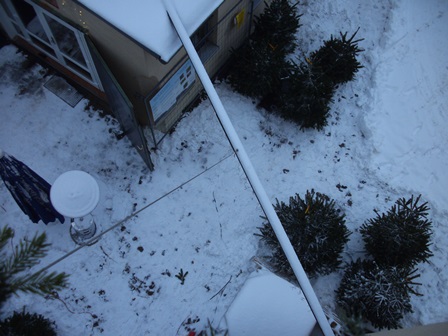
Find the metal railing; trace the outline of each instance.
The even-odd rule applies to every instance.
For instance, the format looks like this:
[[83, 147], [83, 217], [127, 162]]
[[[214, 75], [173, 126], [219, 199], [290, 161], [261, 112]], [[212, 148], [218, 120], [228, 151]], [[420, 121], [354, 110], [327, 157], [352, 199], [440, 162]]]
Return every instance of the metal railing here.
[[323, 310], [305, 272], [283, 227], [249, 158], [238, 136], [218, 95], [195, 49], [171, 0], [164, 0], [167, 12], [176, 31], [192, 62], [197, 74], [201, 81], [208, 95], [212, 105], [224, 131], [226, 134], [231, 145], [262, 208], [274, 231], [285, 254], [292, 268], [310, 308], [314, 316], [324, 335], [329, 336], [334, 335]]

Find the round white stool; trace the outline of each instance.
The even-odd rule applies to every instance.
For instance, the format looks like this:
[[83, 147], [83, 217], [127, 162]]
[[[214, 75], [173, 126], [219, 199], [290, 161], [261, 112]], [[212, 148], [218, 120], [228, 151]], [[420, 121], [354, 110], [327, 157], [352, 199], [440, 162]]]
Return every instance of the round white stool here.
[[71, 218], [70, 234], [75, 243], [82, 245], [96, 234], [96, 224], [92, 216], [90, 220], [86, 220], [84, 217], [90, 214], [95, 208], [99, 201], [99, 187], [95, 179], [89, 174], [85, 172], [77, 170], [73, 170], [64, 173], [59, 176], [53, 184], [50, 191], [50, 198], [53, 206], [61, 215]]

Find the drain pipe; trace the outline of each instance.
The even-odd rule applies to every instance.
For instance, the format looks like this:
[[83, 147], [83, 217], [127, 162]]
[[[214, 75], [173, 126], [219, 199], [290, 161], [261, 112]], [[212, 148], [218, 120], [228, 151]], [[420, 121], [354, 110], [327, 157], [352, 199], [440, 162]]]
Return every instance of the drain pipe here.
[[201, 81], [207, 93], [219, 120], [235, 152], [246, 175], [275, 233], [300, 285], [304, 295], [313, 313], [316, 320], [325, 336], [333, 336], [334, 334], [329, 324], [324, 312], [310, 283], [308, 278], [278, 217], [271, 202], [268, 197], [238, 136], [218, 95], [189, 37], [174, 5], [172, 0], [164, 0], [167, 13], [180, 39], [188, 54], [197, 74]]

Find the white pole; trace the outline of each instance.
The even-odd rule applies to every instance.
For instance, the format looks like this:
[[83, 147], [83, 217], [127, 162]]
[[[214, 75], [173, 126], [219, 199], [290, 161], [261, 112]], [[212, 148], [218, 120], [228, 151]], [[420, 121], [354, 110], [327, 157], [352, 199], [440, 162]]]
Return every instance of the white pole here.
[[175, 29], [187, 52], [199, 78], [205, 89], [218, 117], [234, 149], [258, 199], [271, 225], [292, 268], [311, 309], [321, 329], [326, 336], [330, 336], [334, 335], [326, 317], [306, 274], [280, 221], [275, 211], [273, 206], [266, 193], [240, 140], [217, 93], [197, 53], [173, 4], [172, 0], [164, 0], [167, 12]]

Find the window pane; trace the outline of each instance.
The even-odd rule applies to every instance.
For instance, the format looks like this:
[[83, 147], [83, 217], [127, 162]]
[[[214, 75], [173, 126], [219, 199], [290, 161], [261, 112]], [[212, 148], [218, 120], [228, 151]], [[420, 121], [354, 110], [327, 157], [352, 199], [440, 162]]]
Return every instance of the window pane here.
[[40, 39], [44, 41], [49, 43], [48, 38], [37, 16], [35, 9], [30, 5], [22, 0], [13, 2], [20, 19], [24, 25], [27, 31], [36, 36]]
[[74, 72], [88, 80], [88, 81], [93, 82], [93, 81], [92, 77], [90, 73], [73, 62], [69, 59], [65, 57], [64, 56], [64, 60], [67, 66], [73, 70], [74, 70]]
[[35, 37], [31, 35], [30, 36], [31, 40], [33, 43], [35, 45], [53, 57], [56, 58], [56, 55], [53, 49]]
[[47, 15], [45, 17], [58, 46], [61, 52], [66, 56], [71, 58], [80, 64], [86, 66], [86, 63], [73, 30], [70, 29]]

